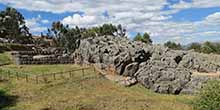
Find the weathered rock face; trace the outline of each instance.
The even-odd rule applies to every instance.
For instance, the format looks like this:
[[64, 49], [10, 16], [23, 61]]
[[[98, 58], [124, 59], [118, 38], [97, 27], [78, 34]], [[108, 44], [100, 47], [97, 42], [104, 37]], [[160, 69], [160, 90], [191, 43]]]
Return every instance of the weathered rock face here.
[[182, 59], [182, 60], [179, 65], [179, 67], [187, 68], [191, 69], [196, 70], [199, 72], [214, 72], [218, 71], [219, 67], [220, 69], [219, 65], [214, 64], [208, 61], [206, 58], [202, 57], [202, 54], [197, 53], [193, 52], [189, 52], [189, 53], [185, 55]]
[[179, 94], [185, 85], [190, 81], [191, 75], [192, 73], [187, 70], [188, 69], [178, 68], [168, 68], [165, 66], [150, 65], [152, 63], [148, 64], [142, 68], [135, 74], [137, 78], [138, 81], [147, 88], [151, 89], [156, 92], [162, 93], [166, 93]]
[[198, 90], [204, 86], [202, 85], [208, 81], [208, 80], [212, 80], [211, 79], [205, 76], [192, 76], [190, 81], [186, 84], [181, 92], [181, 93], [188, 94], [200, 92]]
[[[192, 93], [197, 90], [196, 86], [200, 85], [200, 83], [205, 82], [203, 78], [196, 78], [200, 80], [194, 80], [197, 79], [192, 76], [191, 70], [196, 70], [200, 72], [215, 72], [218, 70], [220, 70], [218, 65], [207, 61], [201, 54], [189, 51], [183, 51], [171, 50], [165, 47], [158, 45], [147, 45], [143, 43], [139, 42], [134, 42], [130, 41], [126, 38], [117, 37], [109, 36], [101, 36], [103, 37], [90, 38], [82, 40], [80, 45], [74, 54], [75, 62], [88, 64], [89, 63], [95, 63], [101, 65], [102, 69], [105, 69], [109, 65], [113, 65], [115, 69], [119, 75], [127, 76], [136, 78], [141, 84], [147, 88], [151, 89], [156, 92], [163, 93], [179, 94], [180, 93]], [[183, 92], [187, 90], [189, 92]]]

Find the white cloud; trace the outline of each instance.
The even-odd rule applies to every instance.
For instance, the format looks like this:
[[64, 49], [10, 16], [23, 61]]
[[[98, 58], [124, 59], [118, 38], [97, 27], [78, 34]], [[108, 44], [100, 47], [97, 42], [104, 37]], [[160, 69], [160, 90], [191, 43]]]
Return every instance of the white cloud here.
[[180, 3], [172, 5], [171, 7], [175, 9], [180, 9], [195, 8], [205, 8], [216, 7], [220, 7], [220, 1], [218, 0], [192, 0], [192, 2], [186, 2], [182, 0], [180, 2]]
[[[171, 21], [170, 18], [172, 18], [172, 14], [176, 13], [184, 9], [195, 8], [199, 8], [220, 7], [220, 0], [192, 0], [192, 2], [185, 2], [182, 0], [177, 4], [171, 5], [165, 0], [0, 0], [0, 2], [14, 7], [29, 10], [49, 12], [55, 13], [74, 12], [84, 12], [84, 15], [75, 14], [66, 17], [61, 20], [63, 24], [68, 24], [71, 26], [77, 25], [81, 27], [89, 27], [99, 25], [104, 23], [108, 23], [121, 24], [127, 28], [128, 32], [149, 32], [153, 39], [160, 39], [155, 43], [162, 42], [167, 40], [171, 40], [180, 39], [184, 42], [191, 42], [191, 40], [195, 39], [194, 36], [210, 36], [215, 34], [220, 31], [220, 12], [214, 13], [206, 17], [204, 20], [195, 22], [179, 22]], [[42, 19], [40, 16], [37, 18], [28, 19], [27, 22], [32, 32], [37, 32], [47, 29], [39, 24], [41, 23], [46, 24], [50, 21]], [[164, 11], [163, 8], [166, 5], [173, 9]], [[105, 17], [101, 14], [106, 11], [109, 15], [109, 17]]]
[[86, 16], [88, 15], [82, 16], [78, 14], [74, 14], [73, 16], [69, 16], [63, 19], [62, 22], [62, 23], [67, 24], [71, 26], [77, 26], [75, 25], [82, 27], [87, 27], [92, 24], [96, 23], [96, 16], [88, 16], [90, 15]]
[[1, 3], [8, 4], [17, 8], [21, 8], [29, 10], [42, 11], [52, 12], [57, 13], [70, 12], [81, 11], [93, 14], [101, 11], [106, 10], [113, 12], [118, 11], [131, 11], [129, 10], [138, 11], [142, 10], [145, 11], [149, 11], [160, 10], [163, 6], [163, 5], [167, 4], [165, 0], [137, 0], [139, 1], [133, 0], [43, 0], [18, 0], [0, 0]]
[[206, 20], [209, 22], [214, 23], [218, 22], [216, 23], [220, 23], [220, 12], [216, 12], [216, 13], [210, 15], [206, 17]]
[[30, 30], [30, 32], [35, 33], [39, 33], [44, 31], [48, 28], [46, 27], [41, 26], [40, 22], [45, 20], [42, 20], [41, 16], [40, 15], [36, 18], [33, 18], [25, 20], [27, 26]]
[[40, 21], [43, 23], [46, 24], [50, 23], [49, 22], [49, 20], [44, 20], [46, 19]]

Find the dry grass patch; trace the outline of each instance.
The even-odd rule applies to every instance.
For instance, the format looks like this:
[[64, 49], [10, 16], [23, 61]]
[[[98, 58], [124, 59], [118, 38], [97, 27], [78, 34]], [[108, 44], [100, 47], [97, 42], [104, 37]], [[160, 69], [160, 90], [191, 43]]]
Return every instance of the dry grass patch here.
[[[73, 78], [67, 77], [63, 79], [56, 80], [48, 83], [42, 83], [38, 84], [32, 83], [27, 83], [23, 80], [13, 80], [4, 82], [0, 82], [0, 86], [5, 89], [9, 91], [9, 94], [13, 95], [18, 96], [18, 99], [16, 105], [3, 109], [16, 110], [192, 110], [190, 105], [188, 103], [194, 98], [191, 96], [178, 96], [161, 94], [157, 94], [150, 91], [139, 85], [134, 86], [129, 88], [123, 87], [107, 80], [93, 72], [93, 69], [84, 71], [87, 78], [83, 77], [80, 72], [76, 74]], [[41, 68], [45, 71], [60, 71], [61, 67], [64, 71], [65, 69], [80, 68], [76, 65], [54, 65], [50, 66], [46, 65], [35, 65], [31, 66], [23, 66], [22, 71], [37, 72]], [[11, 68], [20, 71], [21, 70], [14, 65], [6, 67]]]

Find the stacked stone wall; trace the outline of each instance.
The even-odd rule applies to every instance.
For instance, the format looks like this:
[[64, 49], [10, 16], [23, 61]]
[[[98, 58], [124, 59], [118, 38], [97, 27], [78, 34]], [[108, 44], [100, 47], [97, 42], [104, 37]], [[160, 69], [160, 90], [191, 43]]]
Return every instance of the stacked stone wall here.
[[[15, 51], [17, 52], [12, 52], [12, 57], [13, 55], [16, 64], [21, 65], [39, 64], [72, 64], [74, 63], [74, 59], [72, 57], [68, 56], [64, 56], [64, 54], [52, 52], [46, 51]], [[34, 56], [42, 56], [38, 58], [34, 58]]]

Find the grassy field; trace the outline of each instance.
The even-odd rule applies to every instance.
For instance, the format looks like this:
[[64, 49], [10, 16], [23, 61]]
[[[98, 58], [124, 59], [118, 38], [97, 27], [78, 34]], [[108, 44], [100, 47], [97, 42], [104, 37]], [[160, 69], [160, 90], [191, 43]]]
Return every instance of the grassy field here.
[[10, 53], [6, 52], [4, 53], [0, 53], [0, 64], [11, 63], [12, 63], [12, 62], [9, 56], [10, 56]]
[[35, 74], [46, 74], [56, 72], [68, 71], [80, 68], [80, 66], [78, 65], [66, 64], [68, 65], [21, 65], [17, 66], [19, 65], [15, 65], [11, 64], [13, 65], [8, 65], [4, 66], [4, 69], [8, 70], [15, 71], [22, 73]]
[[[13, 79], [0, 82], [0, 86], [3, 90], [7, 91], [7, 95], [3, 97], [9, 97], [9, 99], [5, 98], [10, 102], [0, 105], [1, 110], [67, 110], [191, 110], [190, 101], [194, 98], [191, 96], [187, 96], [179, 95], [181, 96], [169, 95], [157, 94], [150, 91], [146, 89], [139, 85], [127, 88], [116, 84], [107, 80], [91, 70], [87, 70], [84, 72], [88, 74], [85, 75], [93, 78], [85, 79], [83, 78], [80, 72], [78, 73], [72, 78], [67, 77], [57, 80], [46, 83], [34, 84], [36, 83], [27, 83], [23, 80], [19, 80]], [[73, 69], [80, 68], [80, 66], [74, 65], [35, 65], [29, 66], [25, 65], [23, 66], [9, 65], [4, 67], [15, 70], [23, 72], [27, 72], [31, 74], [37, 74], [39, 70], [46, 73], [48, 72], [52, 72], [68, 70]]]
[[[13, 78], [9, 80], [0, 80], [0, 110], [192, 110], [190, 103], [193, 99], [193, 96], [181, 95], [178, 96], [174, 95], [156, 94], [140, 85], [133, 86], [128, 88], [124, 87], [109, 81], [99, 75], [91, 69], [85, 71], [84, 77], [81, 72], [83, 71], [75, 72], [72, 78], [67, 75], [59, 79], [37, 84], [33, 82], [26, 82], [25, 80]], [[44, 73], [59, 72], [82, 68], [81, 66], [75, 65], [24, 65], [20, 66], [12, 64], [1, 67], [8, 70], [17, 72], [22, 73], [27, 73], [31, 75], [35, 75]], [[11, 62], [7, 52], [3, 54], [0, 54], [0, 61]], [[2, 70], [0, 74], [6, 74]]]

